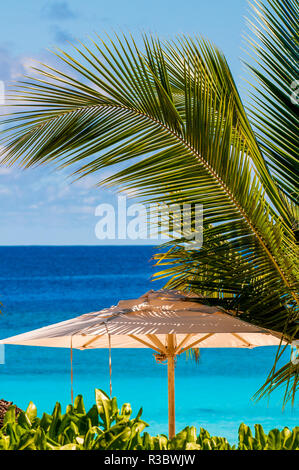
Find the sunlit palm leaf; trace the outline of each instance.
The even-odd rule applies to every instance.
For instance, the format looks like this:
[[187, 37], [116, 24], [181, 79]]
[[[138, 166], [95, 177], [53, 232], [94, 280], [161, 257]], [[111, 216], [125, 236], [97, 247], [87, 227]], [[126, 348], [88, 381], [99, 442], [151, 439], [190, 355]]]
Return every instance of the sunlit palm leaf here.
[[[298, 2], [291, 0], [270, 0], [266, 3], [253, 0], [252, 6], [253, 18], [250, 22], [252, 36], [247, 38], [255, 57], [256, 63], [248, 65], [257, 83], [253, 97], [254, 104], [251, 108], [251, 115], [252, 121], [256, 128], [259, 141], [272, 173], [282, 191], [286, 195], [285, 206], [289, 213], [294, 233], [298, 240], [298, 177], [299, 173], [298, 152], [298, 113], [299, 105], [298, 90], [299, 86], [298, 77], [298, 25], [299, 11]], [[259, 396], [263, 396], [283, 383], [287, 384], [285, 398], [286, 402], [290, 397], [293, 402], [298, 383], [298, 368], [291, 362], [278, 371], [275, 371], [275, 365], [271, 372], [268, 380], [259, 392]], [[298, 332], [298, 315], [293, 318], [296, 323]]]
[[257, 85], [253, 96], [255, 104], [252, 108], [251, 115], [254, 123], [258, 130], [258, 137], [263, 151], [267, 158], [273, 174], [281, 188], [287, 196], [298, 202], [298, 186], [299, 182], [298, 159], [298, 135], [299, 83], [295, 82], [298, 78], [298, 29], [299, 9], [297, 1], [289, 0], [270, 0], [266, 3], [259, 2], [254, 0], [252, 4], [253, 18], [250, 22], [252, 37], [247, 37], [257, 60], [255, 65], [250, 64], [249, 67], [256, 79]]
[[[75, 176], [81, 177], [97, 171], [100, 177], [102, 169], [119, 163], [127, 165], [104, 182], [118, 185], [122, 189], [137, 190], [143, 200], [171, 203], [202, 203], [204, 208], [206, 241], [217, 239], [217, 244], [206, 245], [196, 264], [205, 263], [204, 285], [198, 286], [201, 290], [235, 295], [237, 283], [227, 275], [220, 286], [221, 259], [232, 259], [231, 263], [240, 275], [239, 294], [245, 302], [244, 288], [256, 290], [260, 295], [253, 305], [253, 296], [248, 296], [246, 309], [258, 323], [266, 322], [289, 336], [293, 333], [294, 306], [297, 301], [297, 251], [293, 229], [293, 220], [268, 169], [255, 138], [225, 59], [218, 49], [205, 41], [183, 37], [172, 43], [160, 44], [158, 40], [144, 38], [144, 48], [138, 49], [133, 40], [125, 37], [113, 41], [95, 42], [93, 51], [82, 44], [73, 57], [62, 51], [59, 56], [72, 71], [68, 74], [45, 66], [38, 70], [39, 78], [26, 80], [18, 85], [12, 97], [22, 109], [3, 121], [6, 127], [2, 141], [4, 163], [11, 164], [18, 162], [27, 167], [57, 161], [60, 167], [73, 166]], [[197, 281], [203, 282], [200, 267]], [[185, 265], [181, 255], [181, 271]]]

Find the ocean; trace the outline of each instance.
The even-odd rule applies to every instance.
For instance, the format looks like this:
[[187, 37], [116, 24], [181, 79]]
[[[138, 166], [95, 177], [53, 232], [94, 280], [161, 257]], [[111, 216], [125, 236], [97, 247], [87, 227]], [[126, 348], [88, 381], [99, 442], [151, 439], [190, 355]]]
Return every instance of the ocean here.
[[[163, 286], [163, 282], [150, 280], [154, 270], [150, 260], [155, 250], [148, 246], [77, 246], [49, 247], [43, 246], [21, 247], [0, 247], [0, 300], [3, 304], [0, 319], [0, 339], [4, 338], [116, 304], [119, 299], [137, 298], [149, 289], [157, 289]], [[275, 392], [270, 398], [256, 402], [252, 400], [254, 394], [264, 382], [273, 363], [276, 347], [266, 347], [251, 349], [202, 349], [198, 365], [184, 355], [178, 359], [176, 367], [176, 426], [177, 432], [187, 425], [206, 428], [211, 434], [227, 437], [231, 442], [236, 442], [238, 427], [242, 421], [251, 426], [259, 422], [267, 432], [273, 428], [293, 427], [298, 425], [298, 409], [289, 406], [282, 412], [283, 390]], [[51, 412], [57, 400], [65, 407], [70, 401], [70, 349], [12, 346], [5, 346], [5, 363], [0, 365], [0, 397], [13, 402], [24, 409], [31, 400], [37, 405], [39, 416], [43, 411]], [[112, 378], [113, 396], [117, 396], [119, 406], [126, 402], [131, 403], [135, 415], [142, 406], [144, 419], [150, 426], [147, 430], [152, 434], [167, 433], [167, 366], [156, 363], [151, 350], [144, 349], [112, 349]], [[109, 377], [108, 350], [74, 351], [74, 394], [82, 394], [87, 408], [94, 404], [94, 389], [99, 388], [109, 393]], [[289, 351], [283, 360], [288, 360]]]

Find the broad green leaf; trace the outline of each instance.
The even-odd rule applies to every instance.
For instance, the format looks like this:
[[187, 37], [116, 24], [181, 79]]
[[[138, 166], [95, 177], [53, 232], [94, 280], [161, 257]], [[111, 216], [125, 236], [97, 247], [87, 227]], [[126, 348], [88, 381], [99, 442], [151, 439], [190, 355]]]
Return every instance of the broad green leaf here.
[[32, 402], [30, 402], [28, 406], [26, 411], [26, 415], [30, 422], [32, 424], [34, 420], [37, 416], [37, 409], [34, 403]]
[[14, 405], [10, 405], [5, 414], [3, 422], [3, 426], [7, 425], [8, 423], [11, 424], [15, 423], [16, 421], [16, 406]]
[[105, 429], [109, 429], [110, 428], [111, 420], [111, 401], [107, 394], [101, 390], [96, 388], [95, 393], [96, 402], [98, 413], [103, 421], [104, 423]]
[[74, 409], [75, 413], [85, 414], [86, 413], [85, 410], [83, 399], [82, 395], [78, 395], [75, 399], [74, 404]]

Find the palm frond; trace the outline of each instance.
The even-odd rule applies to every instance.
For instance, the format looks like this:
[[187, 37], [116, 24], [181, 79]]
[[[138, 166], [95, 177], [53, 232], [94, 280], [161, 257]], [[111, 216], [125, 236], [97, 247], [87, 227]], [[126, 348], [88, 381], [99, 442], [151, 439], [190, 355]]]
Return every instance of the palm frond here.
[[252, 85], [254, 89], [252, 96], [254, 103], [251, 107], [251, 118], [257, 130], [257, 134], [261, 148], [266, 157], [272, 173], [282, 191], [290, 198], [298, 203], [298, 167], [298, 118], [299, 100], [296, 94], [299, 87], [297, 80], [298, 70], [298, 27], [299, 9], [297, 1], [289, 0], [270, 0], [263, 2], [254, 0], [251, 4], [253, 19], [248, 20], [251, 34], [247, 36], [247, 40], [254, 54], [255, 64], [249, 63], [248, 66], [256, 81]]
[[269, 376], [265, 383], [256, 393], [254, 397], [258, 400], [268, 395], [277, 389], [284, 387], [284, 406], [289, 402], [291, 402], [293, 406], [295, 402], [295, 397], [299, 387], [299, 365], [289, 362]]

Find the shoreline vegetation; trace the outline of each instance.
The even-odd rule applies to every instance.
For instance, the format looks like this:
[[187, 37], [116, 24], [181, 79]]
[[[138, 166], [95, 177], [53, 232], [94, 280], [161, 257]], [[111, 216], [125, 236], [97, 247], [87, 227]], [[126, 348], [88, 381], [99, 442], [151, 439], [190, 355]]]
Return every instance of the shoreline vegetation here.
[[187, 427], [170, 439], [164, 434], [152, 436], [147, 432], [143, 432], [149, 425], [141, 419], [142, 407], [135, 418], [131, 418], [132, 410], [130, 404], [126, 403], [119, 410], [116, 397], [110, 399], [107, 394], [99, 389], [95, 389], [95, 403], [90, 410], [86, 412], [82, 395], [76, 397], [73, 405], [68, 405], [65, 414], [62, 414], [60, 403], [56, 403], [52, 415], [43, 412], [42, 419], [37, 417], [37, 410], [34, 404], [30, 402], [26, 411], [19, 410], [16, 406], [1, 400], [6, 408], [2, 430], [0, 427], [0, 450], [148, 450], [231, 450], [299, 450], [299, 426], [291, 430], [286, 427], [282, 430], [273, 429], [267, 435], [260, 424], [256, 424], [254, 435], [249, 427], [241, 422], [238, 433], [238, 445], [230, 445], [226, 438], [210, 435], [208, 431], [200, 427], [199, 434], [194, 426]]
[[3, 427], [4, 421], [5, 416], [8, 410], [12, 407], [15, 409], [15, 413], [16, 417], [23, 411], [15, 405], [13, 405], [13, 402], [7, 401], [3, 399], [0, 399], [0, 429]]
[[[160, 269], [154, 276], [156, 280], [165, 282], [164, 288], [194, 293], [242, 317], [245, 321], [280, 334], [282, 340], [273, 359], [273, 365], [253, 398], [261, 399], [284, 386], [283, 403], [294, 406], [299, 384], [299, 361], [291, 355], [283, 365], [279, 361], [291, 344], [298, 354], [299, 323], [298, 272], [298, 79], [298, 4], [293, 0], [252, 0], [247, 35], [249, 104], [244, 104], [226, 58], [221, 49], [202, 37], [180, 35], [169, 41], [145, 33], [140, 40], [128, 34], [116, 34], [103, 40], [98, 36], [86, 44], [76, 43], [69, 49], [53, 52], [61, 65], [54, 69], [50, 62], [33, 69], [32, 75], [16, 82], [8, 96], [11, 113], [1, 116], [0, 165], [28, 168], [45, 165], [58, 170], [68, 169], [73, 180], [98, 175], [98, 187], [112, 187], [138, 198], [138, 202], [179, 207], [177, 219], [172, 212], [172, 238], [152, 258]], [[2, 401], [3, 425], [0, 431], [0, 450], [299, 450], [299, 427], [278, 429], [265, 433], [261, 424], [255, 424], [254, 432], [244, 423], [239, 424], [238, 445], [231, 445], [225, 437], [211, 436], [206, 429], [189, 426], [177, 434], [151, 436], [146, 430], [148, 424], [141, 419], [142, 407], [134, 419], [131, 407], [127, 402], [119, 410], [116, 398], [110, 398], [103, 390], [95, 389], [95, 405], [87, 412], [80, 394], [64, 414], [58, 401], [52, 414], [44, 413], [40, 419], [32, 401], [24, 412], [8, 402]], [[182, 227], [181, 208], [190, 205], [189, 235], [178, 236], [174, 227]], [[174, 398], [174, 337], [169, 334], [166, 356], [172, 361], [169, 383]], [[200, 229], [196, 228], [196, 204], [203, 206], [204, 216]], [[204, 242], [200, 248], [193, 249], [192, 241], [200, 233]], [[174, 416], [173, 397], [170, 401]]]
[[[299, 382], [299, 364], [290, 359], [280, 367], [279, 360], [286, 348], [298, 338], [298, 152], [297, 132], [298, 120], [297, 72], [298, 4], [293, 0], [265, 0], [251, 2], [246, 37], [247, 44], [250, 104], [244, 104], [227, 60], [221, 49], [203, 37], [181, 35], [165, 40], [154, 35], [144, 33], [141, 37], [125, 34], [91, 38], [86, 44], [74, 41], [66, 50], [57, 49], [54, 54], [60, 65], [52, 67], [49, 62], [32, 69], [32, 75], [16, 82], [7, 97], [11, 111], [1, 117], [0, 158], [1, 165], [29, 168], [46, 165], [57, 170], [68, 170], [73, 180], [96, 176], [98, 186], [115, 187], [120, 192], [136, 196], [138, 202], [190, 208], [187, 236], [177, 236], [176, 230], [172, 230], [171, 242], [162, 245], [168, 252], [155, 254], [153, 258], [161, 269], [154, 278], [165, 281], [164, 288], [192, 292], [206, 298], [217, 299], [218, 306], [229, 305], [228, 310], [240, 312], [245, 321], [280, 333], [289, 345], [281, 344], [273, 358], [273, 366], [256, 393], [255, 398], [264, 397], [281, 386], [285, 386], [284, 405], [289, 401], [294, 405]], [[196, 205], [203, 206], [204, 216], [200, 230], [196, 229]], [[172, 228], [183, 226], [180, 211], [177, 218], [172, 215]], [[198, 234], [204, 242], [200, 248], [193, 249]]]

